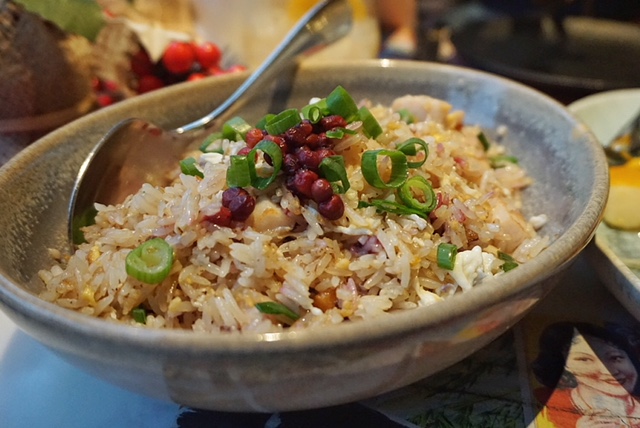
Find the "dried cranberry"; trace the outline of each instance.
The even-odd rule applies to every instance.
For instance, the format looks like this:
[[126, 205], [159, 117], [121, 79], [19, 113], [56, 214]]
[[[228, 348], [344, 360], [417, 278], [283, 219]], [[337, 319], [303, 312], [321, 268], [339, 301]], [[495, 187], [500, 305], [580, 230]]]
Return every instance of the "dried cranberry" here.
[[344, 204], [339, 195], [334, 195], [326, 201], [322, 202], [318, 204], [318, 212], [322, 215], [329, 220], [336, 220], [342, 217], [344, 213]]
[[245, 140], [246, 142], [248, 147], [252, 148], [257, 144], [264, 139], [264, 132], [261, 130], [257, 128], [253, 128], [246, 133]]
[[222, 199], [223, 207], [227, 207], [231, 211], [232, 219], [238, 221], [245, 221], [252, 213], [255, 207], [255, 198], [248, 193], [245, 189], [239, 188], [229, 188], [223, 192]]
[[247, 146], [248, 147], [244, 147], [238, 151], [238, 155], [242, 156], [246, 156], [251, 152], [252, 148]]
[[321, 142], [320, 140], [320, 136], [318, 134], [312, 133], [312, 134], [308, 135], [305, 140], [305, 145], [312, 149], [315, 149], [319, 147]]
[[330, 199], [333, 195], [333, 190], [329, 181], [323, 178], [320, 178], [313, 182], [311, 189], [311, 196], [314, 201], [318, 203], [324, 202]]
[[299, 162], [301, 166], [314, 171], [318, 169], [321, 160], [317, 152], [313, 151], [307, 146], [303, 146], [296, 151], [296, 155]]
[[294, 192], [299, 196], [303, 196], [308, 198], [312, 198], [311, 188], [313, 184], [319, 177], [315, 172], [305, 169], [299, 169], [293, 177], [292, 185]]
[[287, 143], [295, 147], [304, 145], [307, 137], [311, 134], [313, 130], [313, 126], [307, 121], [305, 121], [291, 128], [284, 133], [284, 137]]
[[330, 115], [321, 119], [320, 123], [322, 127], [325, 131], [330, 130], [336, 128], [343, 128], [347, 126], [346, 120], [342, 117], [338, 115]]
[[292, 154], [286, 154], [283, 159], [282, 169], [285, 173], [289, 175], [293, 175], [299, 168], [299, 164], [298, 160], [296, 156]]
[[227, 227], [231, 224], [232, 216], [232, 211], [228, 208], [223, 206], [218, 212], [212, 215], [206, 217], [206, 220], [221, 227]]
[[319, 162], [317, 163], [320, 164], [324, 158], [332, 156], [335, 156], [336, 154], [333, 150], [326, 148], [321, 148], [315, 152], [318, 157]]

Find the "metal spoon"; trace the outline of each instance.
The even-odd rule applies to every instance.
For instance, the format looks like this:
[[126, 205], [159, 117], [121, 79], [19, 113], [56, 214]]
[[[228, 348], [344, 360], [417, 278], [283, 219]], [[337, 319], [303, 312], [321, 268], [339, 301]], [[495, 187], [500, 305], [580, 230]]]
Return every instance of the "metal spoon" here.
[[137, 192], [143, 184], [167, 185], [167, 175], [178, 163], [197, 136], [216, 126], [223, 115], [228, 114], [231, 109], [235, 110], [279, 75], [287, 65], [291, 65], [298, 56], [325, 46], [341, 38], [350, 31], [352, 23], [352, 11], [348, 0], [326, 0], [320, 2], [301, 19], [269, 56], [226, 101], [205, 117], [171, 131], [166, 131], [142, 119], [128, 119], [118, 124], [107, 133], [89, 154], [80, 169], [73, 189], [69, 206], [69, 238], [72, 243], [78, 243], [82, 238], [78, 236], [79, 228], [86, 224], [95, 212], [94, 203], [111, 204], [121, 202], [128, 195]]
[[632, 158], [640, 156], [640, 109], [629, 122], [627, 122], [611, 141], [604, 148], [605, 153], [610, 166], [622, 165]]

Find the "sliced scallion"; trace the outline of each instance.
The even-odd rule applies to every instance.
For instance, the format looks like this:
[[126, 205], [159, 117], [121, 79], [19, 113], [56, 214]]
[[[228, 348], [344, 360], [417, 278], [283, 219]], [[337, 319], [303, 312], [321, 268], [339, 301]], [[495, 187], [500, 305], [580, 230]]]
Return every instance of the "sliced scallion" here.
[[255, 304], [255, 307], [262, 313], [270, 315], [282, 315], [294, 321], [299, 320], [299, 315], [290, 309], [286, 306], [277, 302], [269, 301]]
[[237, 116], [230, 119], [223, 124], [222, 131], [222, 136], [227, 139], [234, 141], [239, 141], [244, 139], [248, 131], [252, 128], [243, 118]]
[[429, 153], [429, 149], [427, 143], [423, 140], [417, 137], [413, 137], [398, 145], [396, 148], [407, 156], [411, 156], [413, 157], [418, 156], [420, 152], [423, 152], [424, 154], [423, 158], [417, 161], [413, 162], [408, 161], [408, 168], [418, 168], [422, 166], [426, 161]]
[[230, 158], [230, 164], [227, 170], [226, 179], [228, 187], [245, 187], [251, 185], [251, 177], [249, 163], [247, 156], [239, 155], [232, 155]]
[[448, 270], [453, 270], [455, 265], [455, 261], [458, 250], [456, 246], [452, 244], [448, 243], [440, 243], [437, 248], [437, 265], [441, 268]]
[[[430, 183], [423, 176], [416, 176], [408, 179], [398, 190], [398, 195], [402, 202], [407, 206], [428, 214], [436, 208], [437, 204], [437, 199], [434, 191]], [[420, 194], [420, 198], [416, 197], [415, 193], [417, 190]]]
[[340, 139], [344, 138], [345, 135], [353, 135], [357, 134], [357, 132], [353, 130], [345, 128], [335, 128], [331, 130], [330, 130], [325, 133], [328, 138], [336, 139]]
[[277, 135], [281, 134], [285, 132], [289, 129], [297, 125], [301, 122], [300, 114], [298, 110], [294, 108], [290, 109], [287, 109], [276, 115], [266, 122], [265, 126], [265, 130], [271, 135]]
[[415, 214], [422, 218], [427, 219], [427, 213], [421, 211], [396, 202], [380, 199], [373, 199], [368, 202], [364, 201], [360, 201], [358, 204], [358, 208], [375, 207], [378, 211], [390, 213], [400, 215], [410, 215]]
[[[346, 192], [350, 187], [350, 182], [349, 182], [343, 156], [336, 155], [326, 157], [322, 160], [319, 166], [319, 169], [323, 177], [330, 182], [335, 193], [342, 194]], [[340, 181], [340, 184], [336, 183]]]
[[204, 178], [204, 174], [197, 166], [197, 162], [195, 158], [190, 157], [180, 161], [180, 166], [182, 174]]
[[505, 262], [501, 265], [501, 269], [505, 272], [507, 272], [518, 267], [519, 264], [517, 262], [512, 256], [506, 253], [499, 251], [498, 253], [498, 257], [499, 259], [504, 261]]
[[481, 144], [485, 152], [486, 151], [490, 148], [490, 143], [488, 139], [484, 133], [482, 132], [480, 132], [477, 136], [477, 137]]
[[266, 123], [273, 119], [276, 115], [272, 113], [267, 113], [261, 120], [260, 119], [256, 125], [256, 129], [257, 128], [264, 131], [266, 126]]
[[[263, 140], [256, 145], [249, 153], [247, 156], [247, 163], [252, 186], [260, 190], [266, 189], [275, 179], [280, 171], [282, 165], [283, 157], [281, 148], [275, 143], [269, 140]], [[270, 157], [273, 169], [271, 173], [268, 177], [262, 177], [258, 176], [255, 166], [257, 154], [258, 151], [261, 151]]]
[[301, 113], [303, 118], [308, 120], [312, 123], [316, 123], [320, 121], [323, 117], [329, 114], [326, 99], [322, 99], [317, 102], [306, 106], [301, 109]]
[[215, 152], [222, 153], [222, 148], [213, 144], [217, 141], [223, 138], [222, 132], [214, 132], [207, 137], [202, 143], [199, 148], [200, 151], [207, 153], [211, 152]]
[[408, 124], [411, 124], [415, 122], [415, 118], [411, 112], [408, 109], [404, 108], [406, 109], [402, 109], [398, 110], [398, 114], [400, 115], [400, 119]]
[[[407, 180], [408, 170], [408, 165], [406, 155], [398, 150], [377, 149], [364, 152], [361, 159], [361, 167], [363, 175], [366, 181], [372, 186], [379, 189], [398, 188]], [[389, 180], [385, 182], [381, 177], [378, 165], [378, 157], [385, 157], [391, 160], [391, 171]]]
[[159, 238], [154, 238], [144, 243], [133, 250], [127, 255], [125, 262], [126, 271], [128, 275], [142, 282], [149, 284], [159, 284], [169, 275], [174, 261], [174, 252], [172, 246], [163, 239]]
[[137, 322], [141, 324], [146, 324], [147, 313], [145, 309], [143, 308], [138, 307], [131, 310], [131, 315], [133, 319]]
[[496, 169], [498, 168], [502, 168], [510, 164], [518, 164], [518, 160], [517, 158], [513, 156], [503, 155], [499, 155], [497, 156], [491, 157], [489, 160], [492, 168]]
[[338, 115], [344, 118], [347, 122], [351, 122], [358, 114], [358, 108], [356, 103], [348, 92], [341, 86], [338, 86], [327, 96], [326, 101], [327, 109], [331, 114]]
[[363, 130], [366, 136], [370, 138], [376, 139], [383, 131], [377, 120], [370, 111], [369, 109], [363, 106], [358, 111], [358, 117], [362, 122], [363, 126]]

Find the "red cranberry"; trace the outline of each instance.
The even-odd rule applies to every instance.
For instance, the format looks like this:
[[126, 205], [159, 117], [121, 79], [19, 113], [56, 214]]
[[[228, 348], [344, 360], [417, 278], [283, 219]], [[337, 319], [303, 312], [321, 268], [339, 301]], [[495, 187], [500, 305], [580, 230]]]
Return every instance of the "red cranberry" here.
[[311, 188], [313, 184], [319, 177], [315, 172], [305, 169], [299, 169], [295, 174], [293, 178], [292, 186], [295, 192], [299, 196], [303, 196], [308, 198], [312, 198]]
[[301, 166], [311, 170], [317, 170], [319, 166], [321, 160], [317, 152], [313, 151], [308, 146], [304, 146], [299, 148], [296, 154], [298, 160]]
[[333, 195], [333, 190], [331, 185], [329, 181], [323, 178], [320, 178], [313, 182], [311, 188], [311, 192], [312, 198], [315, 202], [319, 203], [324, 202], [330, 199]]
[[292, 154], [286, 154], [283, 159], [283, 161], [282, 168], [285, 173], [289, 175], [293, 175], [299, 168], [299, 164], [298, 160], [296, 156]]
[[326, 201], [322, 202], [318, 204], [318, 209], [319, 213], [329, 220], [336, 220], [342, 217], [344, 213], [344, 204], [339, 195], [334, 195]]
[[321, 119], [320, 123], [322, 127], [325, 131], [330, 130], [336, 128], [343, 128], [347, 126], [346, 120], [342, 117], [338, 115], [330, 115]]
[[248, 193], [245, 189], [239, 188], [229, 188], [223, 192], [222, 199], [222, 203], [223, 207], [226, 207], [231, 211], [232, 219], [238, 221], [245, 221], [251, 214], [255, 207], [255, 198]]
[[252, 128], [252, 129], [248, 131], [245, 137], [245, 141], [246, 141], [248, 147], [252, 148], [257, 144], [264, 139], [264, 132], [261, 130], [257, 128]]
[[231, 224], [232, 216], [232, 211], [228, 208], [223, 206], [218, 212], [210, 216], [206, 216], [206, 220], [221, 227], [227, 227]]
[[248, 147], [244, 147], [238, 151], [238, 155], [242, 156], [246, 156], [251, 152], [252, 148], [247, 146]]

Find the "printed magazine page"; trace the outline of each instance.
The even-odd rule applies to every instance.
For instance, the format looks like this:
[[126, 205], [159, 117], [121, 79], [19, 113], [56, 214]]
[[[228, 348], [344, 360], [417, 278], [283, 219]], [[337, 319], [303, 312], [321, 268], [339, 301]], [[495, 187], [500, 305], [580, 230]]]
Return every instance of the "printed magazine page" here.
[[636, 397], [639, 390], [640, 323], [628, 313], [600, 282], [584, 257], [580, 257], [558, 286], [518, 324], [495, 341], [456, 365], [412, 385], [362, 403], [382, 413], [402, 426], [417, 427], [519, 427], [535, 428], [640, 427], [640, 403]]
[[531, 420], [530, 428], [640, 427], [640, 383], [638, 379], [640, 371], [640, 324], [598, 283], [592, 270], [583, 261], [573, 271], [575, 275], [569, 283], [559, 287], [519, 324], [514, 332], [519, 343], [521, 369], [528, 382], [523, 382], [523, 396], [525, 419]]

